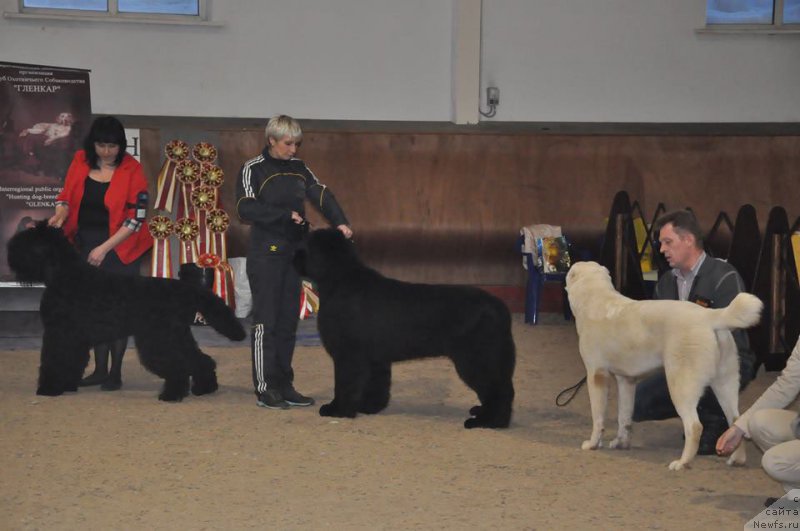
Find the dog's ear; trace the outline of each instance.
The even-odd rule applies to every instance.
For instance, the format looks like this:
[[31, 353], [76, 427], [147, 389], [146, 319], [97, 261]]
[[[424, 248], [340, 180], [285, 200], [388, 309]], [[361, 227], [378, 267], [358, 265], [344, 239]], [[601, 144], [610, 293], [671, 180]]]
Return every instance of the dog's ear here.
[[47, 224], [47, 220], [38, 223], [33, 230], [37, 232], [36, 245], [37, 249], [36, 253], [40, 258], [40, 267], [44, 284], [49, 284], [60, 269], [69, 264], [73, 264], [81, 261], [77, 251], [70, 241], [66, 237], [61, 228], [52, 227]]

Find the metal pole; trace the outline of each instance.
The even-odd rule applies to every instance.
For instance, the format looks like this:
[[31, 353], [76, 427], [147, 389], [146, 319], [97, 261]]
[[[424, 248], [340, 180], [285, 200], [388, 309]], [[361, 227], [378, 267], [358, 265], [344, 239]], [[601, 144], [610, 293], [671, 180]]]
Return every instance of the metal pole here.
[[619, 292], [623, 291], [624, 278], [626, 278], [625, 271], [626, 265], [625, 240], [624, 236], [625, 228], [625, 218], [624, 214], [617, 214], [614, 221], [615, 225], [614, 268], [614, 277], [613, 279], [615, 287]]
[[782, 340], [785, 309], [785, 297], [786, 273], [782, 250], [784, 235], [780, 234], [773, 234], [771, 242], [770, 297], [769, 349], [769, 354], [783, 352]]

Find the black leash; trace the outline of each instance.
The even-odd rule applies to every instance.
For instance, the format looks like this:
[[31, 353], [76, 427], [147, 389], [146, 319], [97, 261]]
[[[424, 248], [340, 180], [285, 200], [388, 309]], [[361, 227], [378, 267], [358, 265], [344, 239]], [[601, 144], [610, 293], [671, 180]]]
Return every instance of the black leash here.
[[[581, 387], [586, 381], [585, 375], [579, 382], [574, 385], [563, 390], [557, 395], [556, 400], [556, 404], [559, 408], [565, 406], [571, 402], [579, 391]], [[562, 396], [569, 392], [572, 391], [572, 394], [562, 404], [561, 400]]]

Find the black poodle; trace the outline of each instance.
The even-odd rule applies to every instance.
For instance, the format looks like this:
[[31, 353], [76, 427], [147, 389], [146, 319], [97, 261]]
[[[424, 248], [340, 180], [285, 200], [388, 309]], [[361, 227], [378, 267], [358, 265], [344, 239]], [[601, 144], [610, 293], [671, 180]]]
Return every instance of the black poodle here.
[[511, 332], [510, 312], [501, 300], [478, 288], [466, 286], [415, 284], [387, 278], [360, 262], [351, 243], [336, 229], [314, 230], [307, 238], [305, 247], [296, 253], [294, 263], [299, 272], [315, 281], [319, 289], [320, 307], [317, 320], [321, 340], [334, 362], [334, 400], [320, 408], [320, 416], [355, 417], [357, 413], [377, 413], [387, 406], [390, 398], [391, 364], [396, 361], [445, 355], [451, 359], [460, 378], [477, 393], [481, 404], [470, 409], [470, 417], [464, 423], [465, 427], [506, 428], [510, 423], [514, 393], [512, 378], [515, 364], [515, 347]]
[[214, 360], [200, 350], [191, 332], [191, 326], [197, 312], [201, 312], [210, 325], [229, 339], [242, 340], [247, 335], [231, 309], [216, 295], [189, 282], [158, 278], [121, 276], [96, 268], [83, 261], [60, 229], [50, 227], [42, 220], [33, 227], [17, 234], [8, 242], [8, 264], [19, 282], [25, 284], [44, 283], [45, 287], [40, 306], [40, 314], [44, 327], [37, 394], [55, 396], [67, 391], [76, 391], [89, 358], [89, 350], [92, 345], [133, 335], [142, 365], [147, 369], [165, 380], [159, 399], [166, 401], [181, 401], [188, 393], [191, 379], [191, 392], [196, 395], [211, 393], [218, 388]]

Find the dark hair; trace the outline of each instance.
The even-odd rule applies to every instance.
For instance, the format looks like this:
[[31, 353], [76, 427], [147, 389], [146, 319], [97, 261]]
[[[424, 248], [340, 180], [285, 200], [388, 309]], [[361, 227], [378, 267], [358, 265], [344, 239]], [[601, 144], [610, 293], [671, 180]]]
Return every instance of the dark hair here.
[[703, 241], [704, 235], [693, 213], [688, 210], [677, 210], [665, 214], [658, 218], [654, 225], [653, 234], [657, 236], [665, 225], [671, 224], [676, 232], [683, 236], [688, 233], [693, 235], [695, 239], [695, 244], [698, 249], [703, 249]]
[[115, 161], [116, 166], [120, 164], [126, 152], [127, 142], [123, 124], [116, 118], [112, 116], [103, 116], [95, 119], [92, 124], [90, 130], [85, 139], [83, 145], [89, 167], [95, 169], [99, 169], [98, 158], [95, 148], [95, 143], [110, 143], [118, 145], [120, 149]]

